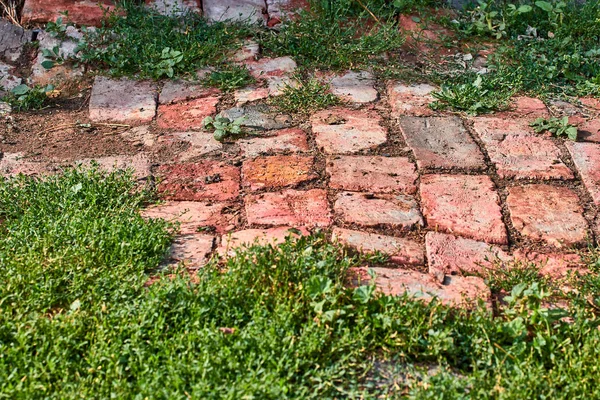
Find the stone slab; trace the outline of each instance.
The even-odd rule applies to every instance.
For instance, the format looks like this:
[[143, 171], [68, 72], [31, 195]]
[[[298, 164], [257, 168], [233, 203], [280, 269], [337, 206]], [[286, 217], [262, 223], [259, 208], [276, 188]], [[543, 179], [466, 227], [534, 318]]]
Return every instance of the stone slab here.
[[482, 274], [491, 269], [503, 267], [503, 263], [507, 263], [511, 261], [512, 257], [498, 246], [492, 245], [487, 243], [436, 232], [428, 232], [426, 235], [426, 248], [429, 272], [433, 276], [441, 280], [447, 275], [461, 274], [476, 275]]
[[0, 19], [0, 60], [3, 59], [10, 62], [16, 62], [20, 57], [23, 51], [23, 46], [31, 40], [31, 32], [11, 23], [4, 19]]
[[166, 104], [158, 106], [157, 126], [163, 129], [171, 129], [182, 130], [199, 129], [203, 128], [203, 122], [206, 117], [216, 114], [216, 107], [219, 102], [219, 97], [209, 97], [201, 98], [174, 104]]
[[355, 72], [349, 71], [343, 75], [339, 75], [332, 78], [330, 81], [331, 92], [342, 100], [345, 101], [357, 103], [369, 103], [377, 100], [378, 96], [378, 93], [374, 86], [375, 82], [374, 76], [370, 72], [366, 71]]
[[326, 227], [330, 225], [332, 221], [331, 214], [327, 198], [327, 192], [321, 189], [315, 189], [304, 191], [290, 189], [280, 192], [268, 193], [246, 196], [246, 214], [249, 225], [266, 225], [277, 226], [281, 225], [297, 227], [300, 226], [311, 227]]
[[428, 225], [432, 229], [490, 243], [501, 244], [508, 244], [506, 228], [502, 220], [499, 197], [491, 180], [488, 176], [455, 175], [427, 175], [421, 177], [420, 193], [423, 212]]
[[573, 160], [573, 162], [588, 192], [596, 205], [600, 205], [600, 144], [596, 143], [574, 142], [568, 141], [566, 146]]
[[264, 0], [203, 0], [203, 9], [204, 15], [208, 20], [215, 21], [223, 21], [230, 20], [235, 22], [266, 23], [266, 18], [263, 14], [266, 6]]
[[406, 195], [379, 195], [375, 196], [362, 193], [346, 192], [342, 192], [337, 195], [334, 207], [335, 212], [344, 223], [370, 227], [385, 226], [400, 229], [407, 230], [423, 225], [423, 220], [417, 203], [414, 197]]
[[314, 157], [309, 156], [289, 155], [278, 155], [258, 158], [251, 160], [246, 160], [243, 164], [242, 168], [243, 184], [253, 190], [279, 188], [279, 187], [294, 186], [315, 179], [317, 176], [313, 170], [314, 162]]
[[308, 235], [309, 231], [302, 227], [298, 228], [285, 226], [265, 229], [248, 229], [227, 234], [222, 236], [221, 241], [221, 246], [217, 249], [217, 253], [221, 256], [225, 256], [230, 257], [235, 255], [237, 249], [252, 245], [267, 246], [273, 246], [284, 243], [287, 237], [296, 238], [302, 235]]
[[205, 160], [195, 163], [186, 163], [168, 164], [160, 166], [158, 170], [158, 175], [160, 179], [157, 189], [166, 199], [184, 201], [212, 200], [217, 201], [231, 200], [236, 198], [239, 193], [240, 181], [240, 172], [238, 168], [222, 162]]
[[544, 184], [533, 184], [529, 185], [508, 187], [507, 203], [512, 223], [515, 229], [523, 236], [535, 241], [541, 241], [553, 246], [559, 247], [584, 244], [586, 242], [588, 225], [583, 215], [583, 210], [579, 203], [579, 198], [575, 192], [568, 188], [552, 186]]
[[428, 84], [408, 85], [391, 81], [386, 84], [388, 99], [394, 118], [401, 115], [424, 116], [429, 116], [435, 113], [427, 106], [436, 100], [431, 94], [436, 88]]
[[495, 118], [473, 118], [473, 127], [485, 146], [491, 161], [495, 164], [498, 175], [502, 178], [533, 179], [573, 179], [573, 172], [560, 160], [560, 151], [550, 139], [532, 133], [527, 120]]
[[425, 261], [425, 257], [423, 245], [415, 241], [409, 239], [383, 235], [340, 228], [334, 228], [332, 232], [332, 240], [365, 253], [373, 253], [377, 251], [382, 253], [388, 255], [391, 262], [401, 265], [424, 265]]
[[317, 144], [326, 154], [346, 154], [355, 153], [364, 150], [372, 149], [386, 142], [387, 138], [386, 130], [381, 124], [381, 118], [375, 111], [367, 110], [353, 110], [340, 107], [321, 111], [313, 115], [310, 120]]
[[234, 216], [226, 213], [231, 204], [224, 202], [204, 202], [182, 201], [166, 201], [142, 210], [141, 214], [144, 218], [163, 219], [167, 221], [179, 224], [179, 233], [185, 235], [198, 233], [199, 231], [208, 227], [214, 228], [216, 232], [222, 233], [235, 228], [235, 220]]
[[127, 79], [112, 79], [100, 76], [97, 76], [93, 85], [90, 99], [89, 110], [90, 119], [93, 121], [105, 121], [135, 123], [147, 123], [153, 120], [156, 113], [157, 102], [156, 89], [154, 84], [149, 82], [139, 82]]
[[427, 118], [417, 117], [401, 117], [400, 124], [403, 135], [408, 145], [414, 153], [417, 161], [417, 165], [420, 170], [429, 169], [449, 169], [458, 168], [468, 170], [479, 170], [485, 168], [484, 157], [474, 140], [470, 137], [459, 117], [431, 117]]
[[414, 165], [405, 157], [358, 156], [335, 156], [327, 159], [327, 172], [330, 176], [330, 188], [341, 189], [349, 191], [357, 191], [379, 193], [390, 193], [394, 192], [408, 194], [415, 194], [417, 175]]
[[202, 7], [201, 0], [146, 0], [146, 4], [151, 8], [159, 13], [163, 15], [170, 16], [179, 16], [184, 15], [187, 13], [202, 13]]
[[265, 137], [256, 137], [249, 139], [240, 140], [237, 142], [243, 153], [246, 157], [254, 157], [265, 154], [282, 153], [290, 152], [293, 153], [305, 152], [309, 150], [306, 134], [300, 128], [290, 128], [273, 132], [273, 136]]

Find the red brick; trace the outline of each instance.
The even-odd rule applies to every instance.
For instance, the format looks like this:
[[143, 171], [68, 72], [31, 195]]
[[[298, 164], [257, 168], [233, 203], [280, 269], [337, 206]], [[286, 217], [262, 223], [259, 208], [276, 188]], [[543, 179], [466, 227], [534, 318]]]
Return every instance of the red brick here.
[[221, 245], [217, 250], [218, 254], [222, 256], [231, 256], [235, 255], [235, 250], [245, 246], [256, 245], [264, 246], [280, 244], [284, 243], [287, 237], [297, 238], [301, 235], [309, 235], [309, 231], [302, 227], [298, 229], [290, 227], [278, 227], [266, 229], [248, 229], [227, 234], [222, 236]]
[[185, 81], [167, 81], [164, 85], [159, 96], [159, 104], [169, 104], [182, 102], [202, 98], [216, 97], [222, 92], [214, 88], [206, 88], [199, 84]]
[[503, 178], [534, 179], [573, 179], [573, 173], [560, 159], [560, 151], [550, 139], [532, 133], [527, 120], [492, 118], [474, 118], [474, 129], [485, 145], [490, 158], [495, 165], [499, 176]]
[[159, 128], [168, 129], [186, 130], [193, 129], [201, 129], [203, 126], [203, 119], [216, 113], [216, 106], [219, 101], [219, 97], [206, 97], [176, 104], [162, 105], [158, 106], [158, 113], [157, 124]]
[[245, 161], [242, 166], [243, 184], [254, 190], [265, 188], [273, 188], [289, 186], [293, 186], [316, 178], [317, 176], [313, 171], [314, 157], [293, 155], [285, 156], [276, 156], [264, 157]]
[[[581, 140], [585, 141], [590, 142], [600, 143], [600, 119], [592, 119], [586, 120], [581, 121], [578, 125], [578, 136]], [[570, 123], [574, 123], [571, 121], [570, 119]]]
[[61, 17], [61, 12], [68, 11], [68, 20], [79, 25], [94, 26], [99, 26], [104, 17], [104, 12], [100, 6], [106, 9], [110, 10], [114, 9], [114, 1], [106, 0], [26, 0], [22, 12], [21, 24], [31, 24], [51, 22], [55, 22], [57, 18]]
[[[406, 294], [411, 297], [428, 302], [436, 298], [446, 305], [455, 306], [474, 307], [479, 299], [489, 303], [491, 292], [482, 279], [477, 277], [446, 276], [441, 284], [433, 276], [416, 271], [408, 270], [376, 267], [371, 269], [376, 273], [375, 281], [377, 289], [385, 294], [395, 296], [402, 296]], [[362, 276], [366, 275], [363, 271]]]
[[235, 199], [238, 195], [240, 183], [240, 172], [238, 168], [216, 161], [203, 161], [196, 163], [184, 163], [163, 165], [159, 167], [158, 174], [161, 180], [158, 186], [158, 190], [166, 198], [172, 200], [188, 200], [192, 201], [203, 200], [215, 200], [219, 201]]
[[202, 234], [190, 234], [186, 235], [180, 235], [175, 237], [172, 244], [167, 258], [166, 263], [170, 265], [182, 263], [184, 267], [191, 269], [199, 268], [207, 262], [213, 247], [215, 239], [213, 236]]
[[544, 103], [544, 102], [539, 99], [527, 97], [516, 97], [513, 102], [514, 110], [513, 112], [521, 116], [536, 117], [548, 117], [549, 113], [547, 108]]
[[375, 111], [363, 110], [353, 110], [340, 107], [322, 111], [315, 114], [311, 117], [312, 128], [318, 146], [323, 149], [325, 153], [332, 154], [347, 154], [374, 148], [386, 142], [387, 138], [386, 131], [381, 125], [381, 118]]
[[529, 264], [535, 264], [539, 269], [540, 275], [558, 280], [565, 278], [571, 273], [576, 273], [583, 275], [590, 272], [581, 256], [573, 253], [541, 253], [533, 251], [526, 251], [520, 250], [515, 253], [515, 259], [521, 262]]
[[566, 145], [569, 152], [586, 188], [596, 205], [600, 205], [600, 144], [596, 143], [570, 142], [567, 142]]
[[382, 193], [398, 192], [413, 195], [416, 191], [416, 183], [417, 176], [414, 165], [405, 157], [358, 156], [338, 156], [329, 158], [327, 162], [327, 172], [330, 176], [330, 187], [336, 189]]
[[306, 134], [301, 129], [295, 128], [290, 128], [273, 132], [274, 136], [264, 137], [257, 137], [245, 140], [239, 140], [238, 144], [246, 157], [255, 157], [259, 155], [271, 153], [298, 152], [304, 152], [309, 150]]
[[249, 225], [278, 225], [316, 227], [328, 227], [331, 223], [331, 214], [327, 198], [327, 192], [320, 189], [314, 189], [306, 191], [301, 191], [289, 189], [276, 193], [267, 193], [256, 195], [250, 195], [246, 197], [246, 212]]
[[434, 168], [451, 169], [451, 168], [472, 169], [476, 170], [485, 168], [484, 157], [477, 145], [465, 129], [459, 117], [431, 117], [427, 118], [415, 117], [401, 117], [400, 122], [403, 135], [408, 145], [414, 152], [418, 168], [422, 170]]
[[431, 94], [436, 88], [426, 84], [412, 85], [408, 86], [401, 83], [393, 82], [388, 82], [387, 87], [388, 101], [391, 107], [393, 115], [396, 117], [400, 115], [427, 116], [433, 115], [433, 111], [427, 106], [436, 99]]
[[346, 223], [364, 226], [386, 226], [404, 229], [410, 229], [414, 227], [423, 225], [423, 221], [416, 201], [412, 196], [402, 195], [384, 195], [372, 196], [361, 193], [341, 192], [337, 197], [334, 207], [336, 214]]
[[429, 227], [444, 232], [463, 236], [473, 239], [499, 244], [507, 244], [508, 240], [505, 226], [502, 220], [499, 198], [492, 181], [488, 176], [448, 175], [428, 175], [422, 177], [420, 190], [423, 212]]
[[428, 232], [426, 236], [426, 247], [429, 269], [429, 273], [439, 278], [451, 274], [465, 274], [472, 275], [485, 273], [488, 269], [493, 269], [498, 266], [502, 269], [502, 264], [511, 261], [512, 257], [501, 249], [500, 247], [483, 242], [473, 240], [435, 232]]
[[417, 242], [409, 239], [382, 235], [339, 228], [334, 228], [332, 234], [332, 240], [353, 248], [365, 253], [373, 253], [378, 251], [389, 256], [391, 262], [402, 265], [424, 265], [425, 259], [423, 246]]
[[583, 210], [579, 204], [579, 199], [575, 192], [568, 188], [539, 184], [528, 185], [508, 188], [507, 204], [509, 209], [512, 223], [515, 229], [523, 236], [536, 241], [542, 241], [557, 247], [567, 246], [585, 243], [587, 235], [587, 223], [582, 214]]
[[220, 202], [215, 203], [203, 202], [194, 202], [184, 201], [176, 202], [168, 201], [150, 207], [142, 211], [142, 216], [146, 218], [160, 218], [172, 222], [178, 222], [180, 227], [179, 232], [184, 235], [197, 233], [199, 228], [210, 227], [214, 227], [217, 232], [222, 233], [226, 231], [230, 228], [233, 229], [236, 221], [234, 215], [229, 215], [225, 213], [231, 204]]

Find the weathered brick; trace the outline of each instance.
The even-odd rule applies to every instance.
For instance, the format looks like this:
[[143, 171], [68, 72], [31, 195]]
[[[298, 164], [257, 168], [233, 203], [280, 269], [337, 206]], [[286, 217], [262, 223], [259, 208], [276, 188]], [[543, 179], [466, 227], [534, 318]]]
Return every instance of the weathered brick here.
[[179, 223], [179, 233], [184, 235], [197, 233], [200, 228], [212, 227], [219, 233], [223, 233], [231, 229], [235, 229], [236, 216], [225, 213], [230, 207], [230, 203], [217, 202], [165, 201], [166, 202], [151, 206], [143, 210], [141, 214], [144, 218], [163, 219], [170, 222]]
[[572, 142], [567, 142], [566, 145], [569, 152], [587, 190], [596, 205], [600, 205], [600, 144], [596, 143]]
[[156, 89], [153, 83], [145, 82], [139, 82], [123, 78], [118, 80], [111, 79], [97, 75], [92, 90], [89, 106], [89, 113], [91, 121], [106, 121], [140, 123], [146, 123], [152, 121], [156, 112]]
[[[474, 307], [478, 300], [490, 302], [491, 293], [489, 289], [481, 278], [470, 276], [466, 277], [458, 276], [446, 276], [441, 284], [432, 275], [410, 270], [386, 268], [372, 268], [376, 275], [375, 282], [378, 290], [388, 295], [397, 296], [408, 295], [416, 299], [428, 302], [436, 298], [445, 305], [456, 306]], [[366, 278], [364, 283], [370, 282], [368, 276], [364, 271], [361, 275]]]
[[213, 248], [215, 240], [213, 236], [202, 234], [189, 234], [185, 235], [179, 235], [175, 237], [165, 261], [166, 264], [171, 265], [182, 263], [184, 267], [191, 269], [195, 269], [203, 266], [208, 260]]
[[158, 186], [158, 191], [164, 195], [167, 199], [184, 201], [213, 200], [221, 201], [234, 199], [238, 196], [240, 183], [240, 173], [239, 169], [221, 162], [213, 161], [203, 161], [195, 163], [189, 163], [167, 164], [159, 167], [158, 174], [161, 180]]
[[151, 175], [151, 163], [147, 156], [143, 154], [138, 154], [134, 155], [123, 155], [103, 157], [80, 160], [74, 163], [88, 167], [93, 163], [97, 164], [100, 169], [110, 172], [121, 170], [131, 169], [135, 178], [140, 179], [146, 178]]
[[187, 132], [176, 132], [168, 134], [163, 138], [163, 142], [187, 142], [190, 146], [176, 157], [179, 162], [188, 161], [206, 154], [223, 149], [222, 148], [222, 144], [216, 140], [214, 138], [212, 133], [207, 132], [185, 131]]
[[494, 118], [475, 118], [473, 127], [485, 145], [490, 159], [495, 165], [499, 176], [503, 178], [534, 179], [573, 179], [572, 171], [560, 160], [560, 151], [550, 139], [532, 133], [527, 120]]
[[51, 174], [57, 171], [57, 167], [51, 163], [45, 162], [33, 161], [26, 159], [24, 153], [2, 153], [0, 161], [0, 175], [5, 176], [15, 176], [21, 174], [29, 176], [38, 175], [46, 175]]
[[193, 129], [201, 129], [203, 126], [203, 119], [216, 113], [216, 107], [220, 98], [211, 96], [174, 104], [159, 105], [158, 110], [157, 124], [159, 128], [168, 129], [186, 130]]
[[332, 240], [353, 248], [365, 253], [373, 253], [378, 251], [389, 256], [391, 262], [402, 265], [424, 265], [425, 259], [423, 246], [419, 243], [409, 239], [364, 232], [338, 228], [334, 228], [332, 234]]
[[243, 140], [239, 140], [238, 144], [246, 157], [255, 157], [263, 154], [293, 152], [304, 152], [309, 150], [306, 134], [300, 128], [290, 128], [273, 132], [273, 136], [265, 137], [259, 137]]
[[316, 113], [311, 118], [312, 128], [318, 146], [323, 149], [325, 153], [332, 154], [347, 154], [374, 148], [386, 142], [387, 138], [386, 131], [381, 125], [381, 118], [375, 111], [363, 110], [352, 110], [344, 108], [335, 108]]
[[426, 247], [429, 273], [438, 278], [451, 274], [482, 274], [495, 267], [511, 261], [512, 257], [497, 246], [482, 242], [441, 233], [433, 232], [428, 232], [426, 236]]
[[499, 244], [507, 244], [508, 240], [505, 226], [503, 222], [499, 202], [499, 197], [489, 176], [450, 175], [428, 175], [421, 178], [420, 192], [423, 212], [429, 227], [444, 232], [463, 236], [473, 239]]
[[232, 121], [243, 116], [244, 120], [241, 122], [241, 126], [246, 127], [252, 130], [271, 130], [289, 128], [292, 124], [292, 119], [290, 115], [280, 113], [273, 108], [265, 104], [255, 104], [242, 107], [236, 107], [222, 111], [218, 116], [227, 118]]
[[289, 186], [293, 186], [316, 178], [317, 176], [313, 170], [314, 158], [309, 156], [289, 155], [279, 155], [259, 158], [245, 161], [242, 166], [243, 184], [254, 190], [265, 188], [273, 188]]
[[339, 75], [332, 78], [329, 83], [330, 83], [331, 92], [342, 100], [357, 103], [368, 103], [377, 100], [378, 93], [374, 86], [375, 82], [373, 75], [369, 72], [365, 71], [356, 72], [350, 71], [343, 75]]
[[167, 81], [164, 85], [159, 96], [159, 104], [169, 104], [182, 102], [201, 98], [216, 97], [221, 93], [219, 89], [211, 88], [207, 89], [201, 85], [190, 82], [178, 80], [179, 81]]
[[295, 238], [301, 235], [308, 235], [309, 231], [302, 227], [298, 228], [286, 227], [276, 227], [265, 229], [248, 229], [227, 234], [222, 236], [221, 242], [221, 246], [217, 249], [217, 253], [221, 256], [231, 256], [235, 255], [236, 250], [248, 246], [256, 244], [262, 246], [281, 244], [285, 242], [287, 237]]
[[587, 223], [582, 214], [583, 210], [579, 204], [579, 199], [576, 193], [565, 187], [558, 187], [542, 184], [533, 184], [531, 185], [517, 186], [508, 188], [507, 204], [513, 226], [523, 236], [536, 241], [542, 241], [554, 246], [559, 247], [585, 243], [587, 235]]
[[252, 76], [258, 79], [265, 79], [271, 77], [282, 77], [293, 74], [298, 66], [292, 58], [285, 56], [287, 57], [269, 58], [263, 58], [257, 61], [250, 61], [246, 63], [246, 65]]
[[469, 135], [459, 117], [431, 117], [427, 118], [415, 117], [401, 117], [400, 122], [403, 135], [408, 145], [414, 153], [419, 169], [441, 168], [446, 169], [456, 168], [477, 170], [485, 167], [484, 157], [477, 145]]
[[203, 0], [203, 9], [204, 15], [208, 20], [215, 21], [222, 21], [231, 20], [237, 22], [243, 21], [253, 23], [266, 23], [266, 19], [263, 13], [265, 6], [264, 0]]
[[330, 188], [352, 191], [360, 191], [378, 193], [387, 193], [396, 192], [408, 194], [414, 194], [416, 190], [416, 183], [417, 176], [414, 165], [405, 157], [358, 156], [338, 156], [327, 159], [327, 172], [330, 176]]
[[314, 189], [306, 191], [301, 191], [290, 189], [281, 192], [250, 195], [246, 196], [246, 212], [249, 225], [269, 225], [273, 226], [284, 225], [288, 226], [325, 227], [331, 225], [331, 214], [327, 198], [327, 192], [320, 189]]
[[431, 94], [436, 88], [427, 84], [409, 85], [405, 85], [401, 83], [393, 82], [388, 82], [387, 87], [388, 101], [392, 110], [393, 115], [396, 117], [400, 115], [427, 116], [433, 115], [433, 111], [427, 106], [435, 100]]
[[146, 4], [154, 10], [158, 12], [163, 15], [170, 16], [180, 16], [192, 12], [197, 13], [201, 13], [201, 0], [145, 0]]
[[334, 205], [334, 209], [337, 215], [346, 223], [355, 224], [363, 226], [386, 226], [403, 229], [410, 229], [414, 227], [423, 225], [423, 221], [416, 201], [412, 196], [404, 195], [382, 195], [374, 196], [361, 193], [343, 192], [338, 194]]
[[114, 1], [108, 0], [26, 0], [23, 6], [21, 22], [24, 24], [31, 24], [53, 22], [60, 17], [62, 12], [68, 11], [68, 20], [79, 25], [95, 26], [99, 26], [104, 17], [104, 12], [102, 8], [111, 11], [114, 7]]
[[534, 251], [528, 251], [518, 250], [515, 254], [515, 259], [519, 262], [529, 265], [533, 264], [539, 268], [540, 275], [558, 280], [568, 277], [570, 273], [576, 273], [583, 275], [590, 272], [585, 262], [580, 254], [570, 253], [541, 253]]
[[264, 99], [269, 96], [269, 89], [266, 87], [259, 87], [251, 86], [236, 90], [234, 93], [234, 98], [237, 105], [242, 105], [251, 102]]

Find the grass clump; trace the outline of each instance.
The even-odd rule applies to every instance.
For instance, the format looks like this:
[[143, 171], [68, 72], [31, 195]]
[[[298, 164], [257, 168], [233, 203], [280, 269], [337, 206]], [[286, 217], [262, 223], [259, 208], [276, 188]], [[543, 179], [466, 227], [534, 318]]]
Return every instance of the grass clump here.
[[[437, 96], [445, 106], [473, 113], [480, 113], [502, 109], [512, 94], [519, 92], [544, 98], [562, 98], [576, 96], [600, 96], [600, 30], [598, 23], [600, 19], [600, 4], [598, 0], [583, 2], [572, 0], [566, 2], [557, 0], [531, 2], [527, 1], [509, 2], [489, 0], [479, 2], [476, 6], [461, 14], [455, 27], [465, 37], [476, 40], [482, 37], [491, 37], [499, 40], [496, 53], [488, 58], [487, 80], [495, 84], [490, 87], [477, 84], [479, 78], [474, 74], [468, 73], [445, 77], [445, 86]], [[494, 87], [501, 89], [497, 95], [502, 101], [496, 102], [489, 90]], [[482, 97], [483, 107], [478, 107], [477, 100], [459, 101], [455, 99], [477, 98]]]
[[281, 96], [274, 97], [269, 101], [282, 112], [296, 114], [307, 115], [340, 103], [339, 99], [335, 95], [331, 93], [328, 85], [315, 78], [311, 78], [303, 80], [301, 79], [299, 85], [286, 85]]
[[[192, 280], [184, 274], [165, 276], [146, 288], [147, 272], [158, 265], [169, 242], [171, 228], [165, 221], [145, 221], [137, 214], [138, 208], [152, 198], [152, 192], [138, 189], [130, 174], [75, 170], [64, 175], [36, 180], [23, 177], [0, 180], [0, 273], [0, 398], [113, 398], [304, 399], [343, 398], [470, 398], [595, 398], [600, 396], [598, 367], [600, 331], [596, 310], [577, 300], [569, 310], [549, 310], [543, 305], [550, 294], [534, 280], [516, 285], [495, 318], [482, 304], [469, 311], [448, 308], [435, 301], [427, 304], [408, 298], [381, 295], [369, 284], [353, 288], [346, 286], [347, 270], [365, 263], [319, 235], [287, 241], [279, 246], [254, 246], [240, 250], [224, 263], [211, 262]], [[585, 295], [596, 300], [600, 295], [596, 269], [587, 278]], [[401, 382], [386, 380], [382, 368], [388, 364], [399, 369], [405, 377]]]
[[217, 70], [210, 72], [202, 81], [203, 85], [210, 87], [214, 87], [224, 91], [229, 92], [239, 88], [244, 87], [254, 82], [254, 79], [246, 67], [238, 65], [227, 65]]
[[[377, 62], [377, 57], [385, 52], [398, 49], [404, 42], [404, 38], [400, 33], [393, 19], [393, 7], [387, 6], [378, 1], [365, 1], [364, 5], [370, 11], [365, 11], [358, 2], [343, 0], [330, 0], [332, 1], [313, 2], [309, 11], [300, 11], [299, 16], [291, 21], [285, 21], [281, 31], [263, 33], [260, 38], [260, 44], [267, 54], [278, 56], [292, 56], [302, 66], [308, 69], [322, 68], [335, 70], [364, 68], [368, 65]], [[372, 19], [374, 14], [377, 21]]]
[[141, 78], [157, 79], [171, 77], [193, 76], [198, 69], [212, 65], [219, 65], [225, 62], [229, 53], [240, 46], [243, 38], [247, 37], [254, 29], [250, 25], [215, 22], [210, 23], [195, 13], [189, 13], [176, 17], [162, 15], [144, 6], [126, 2], [122, 7], [110, 14], [104, 26], [96, 31], [86, 33], [86, 44], [81, 48], [80, 58], [84, 63], [107, 69], [110, 74], [116, 76], [135, 76]]

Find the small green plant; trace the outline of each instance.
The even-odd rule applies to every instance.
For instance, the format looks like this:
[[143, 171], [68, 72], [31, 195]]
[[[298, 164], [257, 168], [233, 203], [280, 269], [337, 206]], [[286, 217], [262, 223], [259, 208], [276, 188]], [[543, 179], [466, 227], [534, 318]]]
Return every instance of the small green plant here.
[[[49, 22], [46, 24], [45, 31], [50, 34], [50, 36], [63, 40], [67, 38], [66, 30], [70, 26], [74, 26], [74, 24], [68, 21], [68, 10], [60, 13], [61, 16], [57, 18], [55, 22]], [[66, 20], [68, 22], [63, 22]]]
[[216, 141], [223, 141], [231, 136], [238, 136], [243, 133], [242, 128], [242, 124], [245, 119], [244, 115], [232, 121], [225, 117], [218, 117], [214, 118], [209, 116], [203, 120], [203, 125], [204, 129], [209, 130], [214, 130], [213, 134]]
[[460, 111], [463, 111], [470, 115], [474, 115], [506, 109], [510, 98], [515, 92], [508, 87], [499, 86], [496, 80], [478, 75], [472, 83], [453, 83], [443, 84], [440, 90], [433, 93], [433, 96], [439, 100], [432, 103], [430, 107], [437, 110], [449, 108]]
[[16, 111], [24, 111], [41, 109], [48, 103], [48, 93], [54, 90], [54, 85], [40, 86], [36, 86], [30, 87], [25, 84], [21, 84], [12, 89], [10, 93], [2, 99], [10, 104]]
[[271, 98], [271, 103], [281, 111], [287, 113], [307, 115], [319, 110], [335, 105], [339, 104], [339, 100], [335, 95], [331, 93], [328, 85], [315, 78], [311, 78], [307, 80], [300, 80], [300, 85], [286, 85], [283, 90], [283, 95]]
[[247, 68], [243, 66], [233, 65], [229, 65], [208, 74], [206, 78], [201, 81], [205, 86], [218, 88], [226, 92], [232, 91], [238, 88], [246, 86], [254, 82], [254, 78], [250, 74]]
[[57, 65], [63, 65], [67, 60], [64, 55], [60, 51], [60, 46], [54, 46], [53, 48], [49, 49], [46, 48], [42, 49], [42, 54], [46, 59], [40, 64], [46, 69], [51, 69]]
[[542, 118], [538, 118], [529, 125], [533, 127], [536, 133], [539, 133], [547, 131], [553, 134], [554, 136], [559, 137], [565, 136], [569, 139], [575, 141], [577, 138], [578, 131], [577, 127], [569, 123], [569, 119], [567, 115], [561, 118], [552, 117], [548, 119]]

